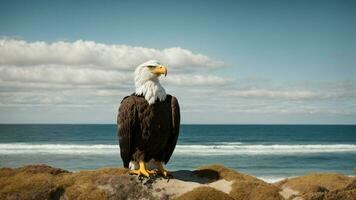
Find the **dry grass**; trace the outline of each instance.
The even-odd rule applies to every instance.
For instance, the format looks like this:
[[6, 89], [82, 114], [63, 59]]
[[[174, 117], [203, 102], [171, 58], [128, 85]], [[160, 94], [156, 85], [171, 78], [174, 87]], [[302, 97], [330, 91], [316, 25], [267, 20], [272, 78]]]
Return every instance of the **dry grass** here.
[[91, 199], [95, 200], [108, 199], [104, 190], [98, 188], [96, 182], [99, 178], [106, 175], [110, 175], [119, 176], [126, 173], [127, 171], [126, 169], [108, 168], [103, 169], [82, 171], [68, 175], [66, 174], [57, 177], [56, 183], [65, 189], [63, 196], [69, 199], [76, 199], [81, 200], [81, 199], [85, 200], [86, 199], [90, 200]]
[[289, 187], [302, 193], [315, 192], [322, 192], [326, 190], [330, 191], [331, 190], [343, 189], [353, 181], [352, 178], [345, 176], [341, 174], [333, 173], [313, 173], [307, 175], [289, 179], [283, 182], [279, 183], [279, 185], [284, 185]]
[[96, 185], [95, 181], [102, 175], [121, 175], [127, 172], [127, 170], [123, 169], [106, 168], [93, 171], [83, 171], [76, 173], [70, 173], [64, 170], [54, 168], [44, 165], [32, 165], [14, 169], [4, 168], [0, 170], [0, 199], [57, 199], [62, 196], [68, 199], [97, 199], [95, 200], [107, 199], [104, 191], [99, 189]]
[[300, 196], [307, 200], [340, 200], [338, 199], [347, 200], [356, 200], [356, 178], [348, 177], [341, 174], [335, 173], [312, 173], [307, 175], [299, 177], [288, 179], [280, 182], [275, 185], [282, 187], [288, 187], [292, 189], [300, 192]]
[[[25, 167], [14, 169], [5, 168], [0, 170], [0, 199], [55, 199], [56, 195], [62, 191], [63, 189], [55, 183], [56, 178], [56, 174], [63, 173], [67, 173], [66, 171], [53, 168], [44, 165], [40, 165], [35, 167], [33, 166]], [[43, 173], [38, 172], [42, 168]]]
[[223, 192], [210, 187], [199, 187], [195, 189], [182, 195], [175, 199], [176, 200], [235, 200], [227, 194]]

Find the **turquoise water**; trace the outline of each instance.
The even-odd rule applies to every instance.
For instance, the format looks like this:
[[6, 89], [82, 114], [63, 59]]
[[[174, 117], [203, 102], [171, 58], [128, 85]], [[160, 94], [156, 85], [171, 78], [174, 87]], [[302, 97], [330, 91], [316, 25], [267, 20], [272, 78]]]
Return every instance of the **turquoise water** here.
[[[351, 176], [356, 166], [356, 125], [350, 125], [182, 125], [179, 140], [175, 151], [167, 167], [171, 170], [184, 169], [193, 169], [204, 164], [220, 163], [240, 171], [248, 173], [269, 181], [273, 181], [282, 178], [300, 175], [315, 171], [322, 172], [339, 172]], [[12, 167], [21, 166], [26, 164], [43, 163], [70, 170], [92, 169], [111, 166], [122, 166], [117, 139], [116, 125], [0, 125], [0, 167]]]

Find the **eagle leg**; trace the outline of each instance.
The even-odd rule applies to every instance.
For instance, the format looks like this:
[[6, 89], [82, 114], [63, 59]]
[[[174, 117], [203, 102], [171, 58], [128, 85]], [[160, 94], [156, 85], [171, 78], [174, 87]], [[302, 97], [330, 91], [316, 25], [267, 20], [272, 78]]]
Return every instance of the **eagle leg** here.
[[144, 161], [140, 161], [139, 164], [139, 169], [137, 170], [130, 170], [130, 172], [128, 173], [133, 174], [140, 176], [141, 176], [141, 175], [149, 178], [151, 174], [152, 175], [155, 175], [156, 173], [156, 172], [152, 170], [148, 170], [146, 167], [146, 163]]
[[157, 172], [155, 173], [163, 175], [165, 177], [171, 176], [171, 173], [164, 168], [163, 163], [164, 162], [158, 162], [156, 163], [157, 167]]

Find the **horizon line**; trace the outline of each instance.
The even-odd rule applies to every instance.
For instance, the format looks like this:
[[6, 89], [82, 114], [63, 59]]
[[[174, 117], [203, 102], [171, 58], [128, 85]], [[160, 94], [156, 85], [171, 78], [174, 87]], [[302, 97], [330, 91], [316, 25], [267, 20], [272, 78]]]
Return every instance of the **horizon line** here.
[[[179, 125], [352, 125], [352, 126], [356, 125], [356, 124], [338, 123], [337, 124], [321, 123], [280, 123], [282, 124], [274, 123], [265, 123], [267, 124], [259, 123], [225, 123], [227, 124], [219, 123], [183, 123]], [[1, 123], [0, 121], [0, 125], [118, 125], [114, 123]]]

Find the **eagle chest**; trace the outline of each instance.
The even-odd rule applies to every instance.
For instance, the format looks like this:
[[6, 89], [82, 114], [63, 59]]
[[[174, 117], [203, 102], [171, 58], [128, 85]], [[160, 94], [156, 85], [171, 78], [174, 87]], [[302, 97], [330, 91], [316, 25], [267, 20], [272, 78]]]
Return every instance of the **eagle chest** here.
[[141, 106], [138, 110], [138, 116], [139, 118], [142, 135], [145, 139], [149, 139], [153, 137], [155, 138], [157, 137], [161, 139], [161, 140], [165, 138], [165, 134], [169, 133], [172, 122], [171, 109], [171, 107], [169, 103], [165, 101], [166, 102], [159, 102], [152, 105], [148, 105], [148, 104]]

